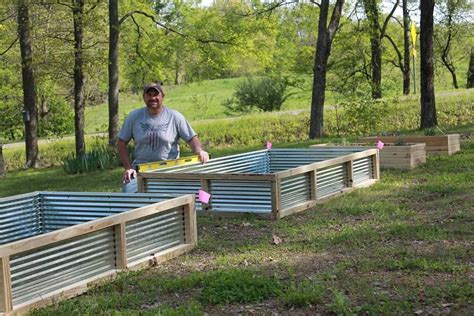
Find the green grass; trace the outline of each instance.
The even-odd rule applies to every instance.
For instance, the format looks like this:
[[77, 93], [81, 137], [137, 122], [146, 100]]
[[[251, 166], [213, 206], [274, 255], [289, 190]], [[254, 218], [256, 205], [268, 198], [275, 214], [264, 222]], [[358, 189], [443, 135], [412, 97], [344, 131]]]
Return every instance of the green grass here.
[[[470, 277], [472, 270], [472, 244], [474, 240], [474, 214], [472, 209], [474, 198], [474, 141], [470, 139], [463, 143], [461, 152], [454, 155], [429, 156], [425, 164], [411, 171], [381, 170], [381, 181], [374, 185], [333, 199], [310, 210], [275, 221], [267, 221], [248, 215], [231, 218], [208, 216], [198, 216], [198, 246], [193, 252], [144, 271], [122, 273], [114, 281], [103, 283], [83, 295], [34, 312], [38, 315], [72, 314], [141, 315], [215, 315], [247, 313], [268, 314], [275, 312], [283, 314], [413, 314], [417, 312], [428, 314], [473, 314], [474, 291]], [[113, 191], [117, 189], [121, 170], [97, 172], [86, 175], [66, 176], [59, 167], [45, 169], [10, 172], [0, 183], [0, 194], [4, 196], [32, 190], [86, 190]], [[469, 134], [474, 132], [474, 125], [469, 125], [458, 131]], [[272, 243], [273, 234], [280, 237], [283, 243], [276, 245]], [[306, 147], [308, 142], [298, 142], [291, 145]]]

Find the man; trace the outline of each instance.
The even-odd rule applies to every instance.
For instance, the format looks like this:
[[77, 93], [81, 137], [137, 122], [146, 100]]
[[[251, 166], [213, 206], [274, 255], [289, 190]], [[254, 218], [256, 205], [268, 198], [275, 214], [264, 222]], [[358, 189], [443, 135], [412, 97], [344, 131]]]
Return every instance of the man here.
[[[209, 159], [208, 153], [202, 149], [202, 145], [196, 134], [182, 114], [163, 105], [164, 95], [162, 87], [159, 83], [153, 82], [148, 84], [144, 87], [143, 96], [145, 107], [132, 111], [126, 119], [118, 135], [118, 141], [117, 146], [119, 157], [125, 170], [123, 176], [123, 192], [137, 192], [137, 173], [136, 169], [138, 164], [161, 160], [178, 159], [180, 153], [178, 141], [181, 138], [187, 142], [194, 153], [198, 155], [201, 162], [206, 163]], [[130, 161], [127, 145], [132, 138], [134, 140], [135, 148], [134, 152], [135, 158], [133, 162]]]

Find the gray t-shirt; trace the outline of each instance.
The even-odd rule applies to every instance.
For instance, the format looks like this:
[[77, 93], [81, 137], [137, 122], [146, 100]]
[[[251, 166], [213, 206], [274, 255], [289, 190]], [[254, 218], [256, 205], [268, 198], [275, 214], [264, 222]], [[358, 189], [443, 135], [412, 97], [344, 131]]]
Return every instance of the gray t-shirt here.
[[136, 167], [138, 164], [161, 160], [176, 159], [180, 154], [178, 141], [180, 137], [187, 142], [191, 140], [196, 134], [182, 114], [174, 110], [164, 107], [164, 109], [159, 115], [150, 115], [147, 108], [144, 107], [131, 112], [126, 119], [117, 137], [127, 143], [134, 138], [135, 148], [134, 153], [135, 159], [132, 163], [132, 167]]

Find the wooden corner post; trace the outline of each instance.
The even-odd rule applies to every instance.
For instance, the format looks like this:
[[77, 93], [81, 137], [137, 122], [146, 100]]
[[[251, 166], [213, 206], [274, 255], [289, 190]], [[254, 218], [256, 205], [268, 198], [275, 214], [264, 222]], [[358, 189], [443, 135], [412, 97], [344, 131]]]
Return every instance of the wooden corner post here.
[[185, 204], [183, 207], [184, 208], [185, 238], [185, 243], [187, 244], [196, 245], [197, 243], [197, 224], [195, 204], [195, 198], [194, 196], [190, 196], [191, 200], [189, 204]]
[[281, 191], [280, 178], [277, 176], [271, 183], [271, 193], [272, 209], [272, 213], [271, 218], [274, 219], [279, 219], [280, 217], [281, 205]]
[[127, 254], [126, 231], [126, 224], [124, 223], [120, 223], [114, 226], [115, 238], [116, 261], [116, 268], [121, 270], [125, 270], [127, 267]]
[[9, 257], [1, 257], [0, 260], [0, 313], [4, 313], [6, 314], [12, 311], [13, 306], [12, 301], [11, 275], [10, 274], [10, 262]]

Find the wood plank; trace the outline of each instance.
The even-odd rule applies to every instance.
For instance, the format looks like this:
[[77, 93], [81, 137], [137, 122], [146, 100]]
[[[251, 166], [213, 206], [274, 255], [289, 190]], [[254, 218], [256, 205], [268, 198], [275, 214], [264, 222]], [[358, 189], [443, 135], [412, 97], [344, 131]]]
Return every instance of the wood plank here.
[[281, 204], [281, 182], [279, 176], [276, 180], [271, 182], [271, 189], [272, 209], [272, 219], [278, 219], [280, 218]]
[[24, 239], [0, 246], [0, 257], [4, 257], [43, 246], [63, 240], [78, 236], [126, 222], [150, 215], [166, 211], [170, 209], [194, 202], [194, 195], [190, 194], [168, 200], [156, 203], [129, 211], [73, 226], [37, 236]]
[[1, 257], [0, 260], [0, 312], [4, 313], [8, 313], [12, 311], [12, 292], [11, 281], [10, 266], [10, 262], [9, 257]]
[[348, 187], [352, 187], [353, 185], [353, 160], [346, 162], [347, 166], [347, 169], [346, 167], [347, 173], [347, 185]]
[[[446, 154], [451, 154], [460, 150], [460, 146], [455, 145], [459, 143], [460, 135], [458, 134], [447, 134], [449, 135], [433, 136], [418, 136], [414, 135], [404, 136], [386, 136], [376, 137], [378, 136], [365, 137], [358, 139], [361, 141], [376, 141], [378, 138], [384, 142], [396, 142], [401, 139], [409, 143], [426, 143], [426, 152], [429, 154], [437, 154], [442, 153]], [[453, 152], [449, 151], [451, 144], [454, 144]]]
[[309, 172], [310, 191], [310, 199], [313, 200], [317, 200], [318, 191], [317, 188], [317, 171], [315, 170]]
[[122, 270], [126, 269], [127, 267], [127, 252], [126, 229], [126, 224], [124, 223], [120, 223], [116, 225], [115, 225], [114, 229], [115, 237], [116, 261], [116, 268]]
[[196, 245], [197, 243], [197, 218], [195, 206], [195, 200], [193, 200], [193, 202], [189, 204], [187, 204], [183, 206], [184, 210], [184, 214], [185, 234], [185, 243], [187, 244]]

